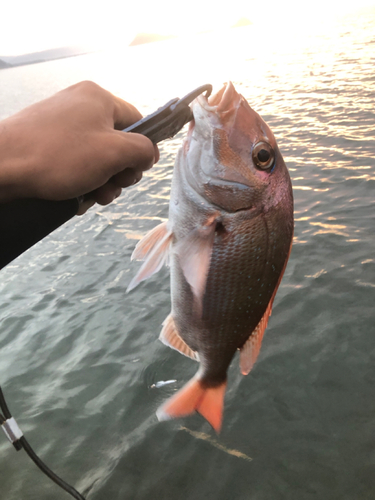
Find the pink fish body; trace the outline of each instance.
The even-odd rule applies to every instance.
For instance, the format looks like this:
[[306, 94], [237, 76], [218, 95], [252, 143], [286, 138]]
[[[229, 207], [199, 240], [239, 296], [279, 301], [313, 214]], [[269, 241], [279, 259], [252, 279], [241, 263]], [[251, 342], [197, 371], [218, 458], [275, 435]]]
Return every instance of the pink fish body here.
[[172, 184], [168, 221], [157, 226], [138, 243], [132, 257], [145, 262], [129, 286], [128, 291], [169, 262], [171, 270], [171, 312], [164, 322], [160, 337], [161, 342], [200, 362], [198, 373], [182, 389], [160, 407], [157, 413], [160, 420], [184, 416], [197, 411], [205, 417], [218, 433], [221, 427], [228, 367], [236, 351], [240, 349], [240, 366], [243, 374], [248, 374], [257, 358], [274, 299], [289, 257], [293, 234], [293, 199], [290, 177], [271, 130], [229, 82], [218, 93], [207, 100], [204, 96], [198, 97], [192, 104], [194, 119], [176, 159]]

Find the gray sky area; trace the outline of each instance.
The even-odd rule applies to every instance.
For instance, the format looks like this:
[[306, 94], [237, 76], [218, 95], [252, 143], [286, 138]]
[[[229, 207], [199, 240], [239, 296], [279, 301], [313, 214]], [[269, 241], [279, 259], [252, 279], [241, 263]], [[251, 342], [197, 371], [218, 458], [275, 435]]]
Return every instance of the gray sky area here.
[[[144, 0], [140, 2], [132, 0], [107, 0], [103, 2], [92, 2], [92, 0], [68, 0], [53, 2], [49, 0], [24, 0], [16, 1], [6, 0], [0, 4], [1, 27], [0, 32], [0, 56], [12, 56], [72, 45], [83, 46], [88, 49], [105, 48], [115, 45], [127, 46], [138, 32], [166, 35], [182, 35], [226, 27], [234, 24], [242, 17], [248, 18], [255, 24], [264, 25], [264, 38], [274, 36], [275, 30], [283, 31], [304, 25], [324, 22], [332, 16], [338, 15], [337, 0], [315, 0], [309, 3], [298, 0], [267, 0], [266, 4], [257, 0], [230, 0], [221, 4], [214, 0], [190, 0], [183, 2], [172, 0]], [[352, 0], [340, 0], [340, 15], [352, 9], [375, 4], [375, 0], [356, 0], [353, 5]]]

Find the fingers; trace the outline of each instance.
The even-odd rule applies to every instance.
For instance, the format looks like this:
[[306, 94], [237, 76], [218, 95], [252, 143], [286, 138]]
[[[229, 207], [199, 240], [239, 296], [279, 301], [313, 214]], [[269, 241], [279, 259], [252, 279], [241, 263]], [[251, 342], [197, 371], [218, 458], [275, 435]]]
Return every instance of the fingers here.
[[[106, 147], [101, 149], [107, 154], [106, 162], [111, 170], [110, 178], [121, 173], [127, 169], [132, 169], [137, 172], [142, 172], [150, 169], [159, 158], [159, 151], [148, 138], [140, 134], [130, 133], [126, 133], [119, 131], [112, 131], [112, 133], [106, 137]], [[125, 177], [129, 174], [123, 174]]]
[[102, 205], [106, 205], [110, 203], [120, 195], [122, 191], [122, 188], [126, 188], [136, 184], [142, 179], [142, 172], [135, 170], [131, 168], [128, 168], [112, 177], [107, 183], [94, 191], [90, 195], [90, 199], [94, 199], [98, 203]]
[[[132, 105], [113, 95], [114, 99], [114, 128], [117, 130], [122, 130], [127, 127], [140, 120], [142, 117], [141, 113]], [[155, 143], [154, 148], [154, 163], [158, 163], [160, 156], [158, 147]]]
[[[142, 117], [141, 113], [132, 105], [113, 95], [114, 101], [114, 128], [117, 130], [122, 130], [127, 127], [140, 120]], [[155, 143], [154, 148], [154, 163], [158, 163], [160, 155], [158, 147]]]
[[101, 205], [106, 205], [110, 203], [120, 196], [123, 188], [129, 187], [139, 182], [142, 177], [142, 172], [140, 172], [131, 168], [128, 168], [114, 176], [104, 185], [96, 189], [87, 195], [85, 200], [81, 206], [78, 215], [85, 213], [95, 202]]
[[113, 112], [114, 128], [117, 130], [122, 130], [127, 127], [140, 120], [142, 117], [141, 113], [132, 105], [124, 101], [117, 96], [113, 96], [114, 108]]
[[131, 168], [128, 168], [112, 177], [106, 184], [86, 195], [86, 200], [81, 204], [77, 215], [82, 215], [96, 203], [103, 205], [109, 204], [119, 197], [123, 188], [129, 187], [139, 182], [142, 178], [142, 172], [140, 172]]
[[102, 158], [109, 162], [114, 170], [113, 175], [127, 168], [131, 168], [142, 171], [147, 170], [155, 163], [159, 160], [159, 151], [157, 146], [153, 145], [151, 141], [142, 135], [122, 132], [123, 129], [141, 119], [142, 115], [133, 105], [110, 93], [93, 82], [85, 81], [67, 88], [70, 92], [74, 91], [85, 97], [90, 96], [92, 101], [98, 104], [102, 103], [101, 111], [106, 110], [110, 112], [112, 116], [113, 123], [110, 127], [110, 131], [113, 135], [111, 140], [107, 148], [103, 149]]
[[[41, 117], [36, 125], [28, 128], [36, 131], [33, 137], [28, 129], [23, 155], [29, 158], [36, 158], [35, 163], [38, 167], [29, 168], [30, 173], [37, 169], [38, 176], [28, 173], [31, 180], [25, 184], [31, 195], [49, 199], [66, 199], [77, 196], [88, 195], [80, 210], [82, 214], [95, 202], [105, 205], [111, 202], [121, 193], [121, 189], [132, 185], [141, 180], [143, 171], [150, 169], [159, 159], [159, 149], [148, 138], [140, 134], [122, 132], [123, 129], [142, 118], [141, 113], [132, 105], [115, 96], [92, 82], [82, 82], [66, 89], [38, 105], [38, 113]], [[36, 112], [31, 116], [29, 111], [31, 124], [35, 123]], [[56, 168], [51, 169], [51, 157]]]
[[120, 195], [122, 191], [120, 187], [116, 186], [113, 182], [109, 182], [102, 186], [93, 192], [90, 197], [94, 199], [98, 204], [102, 205], [106, 205], [110, 203]]
[[[113, 131], [106, 140], [106, 144], [100, 151], [106, 151], [108, 156], [104, 163], [111, 167], [111, 175], [108, 181], [101, 186], [90, 193], [89, 198], [102, 206], [110, 203], [120, 195], [122, 188], [127, 188], [139, 182], [142, 178], [143, 172], [151, 168], [159, 159], [159, 152], [158, 147], [151, 142], [148, 138], [140, 134], [126, 133], [119, 131]], [[83, 213], [88, 209], [84, 209]]]
[[155, 159], [154, 163], [157, 163], [158, 162], [160, 158], [160, 154], [157, 144], [154, 144], [154, 151]]
[[118, 187], [125, 188], [133, 185], [137, 183], [141, 180], [142, 176], [142, 172], [131, 168], [127, 168], [115, 175], [111, 178], [111, 182]]
[[79, 216], [84, 214], [90, 208], [96, 203], [94, 199], [89, 199], [91, 200], [86, 200], [80, 204], [79, 209], [76, 215], [78, 215]]
[[141, 113], [131, 104], [114, 95], [110, 92], [104, 89], [92, 81], [82, 81], [63, 90], [59, 93], [64, 95], [73, 93], [79, 96], [79, 101], [86, 100], [91, 106], [95, 105], [99, 106], [102, 105], [102, 110], [106, 111], [111, 116], [112, 114], [114, 129], [121, 130], [141, 119], [142, 117]]

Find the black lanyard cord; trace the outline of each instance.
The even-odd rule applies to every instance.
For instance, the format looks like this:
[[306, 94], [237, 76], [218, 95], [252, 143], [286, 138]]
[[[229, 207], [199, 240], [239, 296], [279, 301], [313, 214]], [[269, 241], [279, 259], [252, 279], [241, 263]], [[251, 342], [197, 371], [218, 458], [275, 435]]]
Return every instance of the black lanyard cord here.
[[17, 451], [23, 448], [28, 455], [41, 470], [45, 474], [53, 481], [73, 497], [78, 500], [85, 500], [85, 498], [76, 490], [70, 485], [65, 482], [46, 466], [42, 460], [37, 456], [24, 436], [10, 412], [4, 397], [1, 387], [0, 388], [0, 408], [4, 416], [0, 412], [0, 425], [3, 429], [6, 435]]

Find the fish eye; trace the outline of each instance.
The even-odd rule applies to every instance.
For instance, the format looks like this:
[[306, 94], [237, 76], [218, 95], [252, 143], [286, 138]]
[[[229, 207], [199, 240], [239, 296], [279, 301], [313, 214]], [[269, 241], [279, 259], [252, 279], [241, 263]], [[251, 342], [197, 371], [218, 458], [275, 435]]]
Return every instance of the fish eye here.
[[266, 170], [272, 167], [274, 163], [275, 157], [274, 151], [272, 147], [268, 143], [264, 142], [258, 142], [254, 147], [252, 153], [253, 160], [257, 168], [261, 170]]

